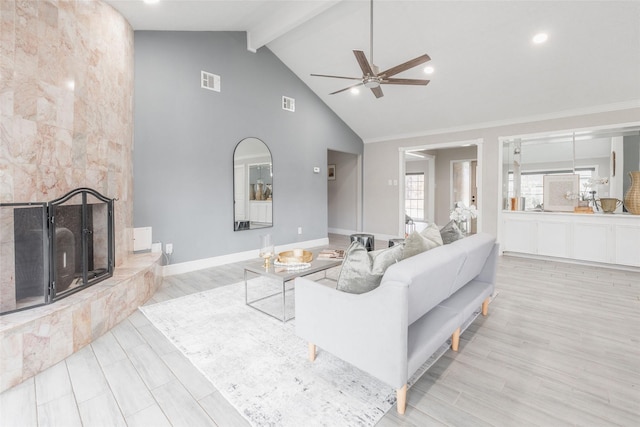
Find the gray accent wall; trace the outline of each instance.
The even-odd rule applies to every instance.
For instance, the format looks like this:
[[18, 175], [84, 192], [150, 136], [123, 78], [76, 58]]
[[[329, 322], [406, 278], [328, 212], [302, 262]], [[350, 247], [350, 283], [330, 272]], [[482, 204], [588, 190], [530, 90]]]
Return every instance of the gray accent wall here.
[[[247, 52], [245, 32], [172, 32], [136, 31], [135, 35], [134, 158], [134, 227], [152, 226], [154, 242], [173, 243], [172, 264], [258, 249], [261, 235], [270, 233], [276, 246], [327, 237], [328, 212], [326, 164], [328, 149], [355, 154], [363, 154], [363, 141], [267, 48], [260, 48], [257, 53]], [[272, 152], [274, 191], [272, 228], [233, 232], [233, 152], [237, 143], [247, 136], [263, 140]], [[221, 75], [221, 93], [200, 88], [200, 70]], [[295, 113], [281, 109], [282, 95], [295, 98]], [[313, 174], [314, 165], [320, 167], [321, 173]], [[297, 227], [302, 227], [303, 233], [298, 236]]]

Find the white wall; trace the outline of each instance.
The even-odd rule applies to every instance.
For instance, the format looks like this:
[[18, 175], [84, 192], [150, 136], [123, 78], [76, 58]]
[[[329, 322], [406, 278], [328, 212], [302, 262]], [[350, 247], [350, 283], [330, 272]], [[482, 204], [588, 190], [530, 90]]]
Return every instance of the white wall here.
[[399, 148], [483, 139], [482, 158], [478, 159], [483, 178], [482, 187], [483, 204], [480, 220], [482, 226], [482, 230], [495, 235], [497, 231], [498, 202], [501, 192], [498, 186], [498, 179], [501, 168], [499, 164], [499, 138], [511, 136], [545, 132], [576, 129], [599, 126], [636, 122], [640, 116], [640, 107], [623, 110], [529, 122], [525, 122], [509, 125], [453, 132], [445, 132], [432, 135], [365, 144], [364, 151], [364, 218], [363, 229], [367, 232], [385, 235], [396, 235], [399, 222], [399, 194], [397, 186], [388, 186], [388, 179], [397, 180], [399, 175]]

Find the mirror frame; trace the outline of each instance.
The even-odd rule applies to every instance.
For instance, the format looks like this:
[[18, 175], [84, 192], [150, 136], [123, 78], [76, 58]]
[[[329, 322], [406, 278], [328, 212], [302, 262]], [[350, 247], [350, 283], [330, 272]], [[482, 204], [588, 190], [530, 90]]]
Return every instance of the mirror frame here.
[[[233, 202], [232, 206], [233, 212], [233, 223], [234, 231], [240, 231], [260, 229], [273, 227], [273, 199], [272, 195], [273, 181], [273, 156], [267, 144], [259, 138], [253, 137], [246, 137], [239, 141], [236, 145], [233, 152], [232, 167], [233, 181]], [[245, 182], [245, 189], [247, 192], [246, 200], [242, 199], [242, 203], [247, 202], [246, 209], [249, 209], [245, 216], [246, 219], [240, 219], [236, 218], [236, 188], [236, 155], [241, 144], [250, 140], [254, 140], [260, 142], [264, 146], [265, 152], [261, 151], [259, 157], [263, 157], [269, 156], [269, 162], [260, 161], [256, 163], [244, 162], [243, 173], [248, 181], [250, 176], [250, 166], [261, 164], [259, 165], [270, 164], [271, 182], [270, 186], [271, 194], [270, 198], [263, 202], [270, 202], [270, 212], [271, 222], [264, 222], [264, 225], [253, 226], [250, 218], [250, 205], [251, 199], [249, 193], [250, 182]]]

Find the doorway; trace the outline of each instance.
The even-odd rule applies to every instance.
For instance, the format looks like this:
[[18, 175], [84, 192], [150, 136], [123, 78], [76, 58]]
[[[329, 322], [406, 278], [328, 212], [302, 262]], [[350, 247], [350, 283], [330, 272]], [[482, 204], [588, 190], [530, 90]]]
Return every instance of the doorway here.
[[[462, 203], [466, 208], [474, 204], [477, 208], [478, 196], [477, 180], [476, 178], [478, 161], [475, 159], [467, 159], [463, 160], [451, 160], [451, 196], [452, 208], [457, 203]], [[477, 231], [477, 218], [473, 218], [469, 221], [470, 233], [474, 235]]]
[[331, 170], [331, 174], [327, 173], [327, 229], [329, 233], [348, 235], [361, 231], [362, 225], [362, 156], [357, 154], [327, 150], [327, 171]]
[[[413, 157], [410, 153], [422, 155], [432, 163], [433, 178], [426, 187], [425, 199], [427, 203], [425, 213], [427, 222], [434, 222], [441, 227], [449, 222], [449, 215], [456, 202], [452, 188], [453, 178], [452, 165], [454, 161], [469, 161], [467, 173], [470, 182], [466, 186], [468, 195], [469, 205], [474, 204], [481, 213], [482, 199], [482, 168], [478, 160], [482, 158], [482, 140], [470, 140], [449, 143], [404, 147], [399, 147], [399, 169], [400, 173], [399, 186], [399, 216], [398, 229], [402, 236], [405, 232], [406, 192], [405, 175], [413, 169], [410, 163], [415, 161], [409, 159]], [[480, 232], [482, 227], [482, 218], [480, 217], [471, 224], [471, 232]]]

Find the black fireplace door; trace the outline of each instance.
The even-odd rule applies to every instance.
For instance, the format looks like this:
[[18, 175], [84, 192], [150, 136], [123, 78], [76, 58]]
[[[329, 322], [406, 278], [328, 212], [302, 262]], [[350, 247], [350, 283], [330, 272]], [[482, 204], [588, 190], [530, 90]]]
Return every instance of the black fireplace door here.
[[49, 204], [51, 257], [51, 270], [50, 274], [53, 298], [59, 298], [112, 276], [114, 262], [113, 233], [113, 199], [108, 199], [91, 189], [82, 188], [73, 191]]

